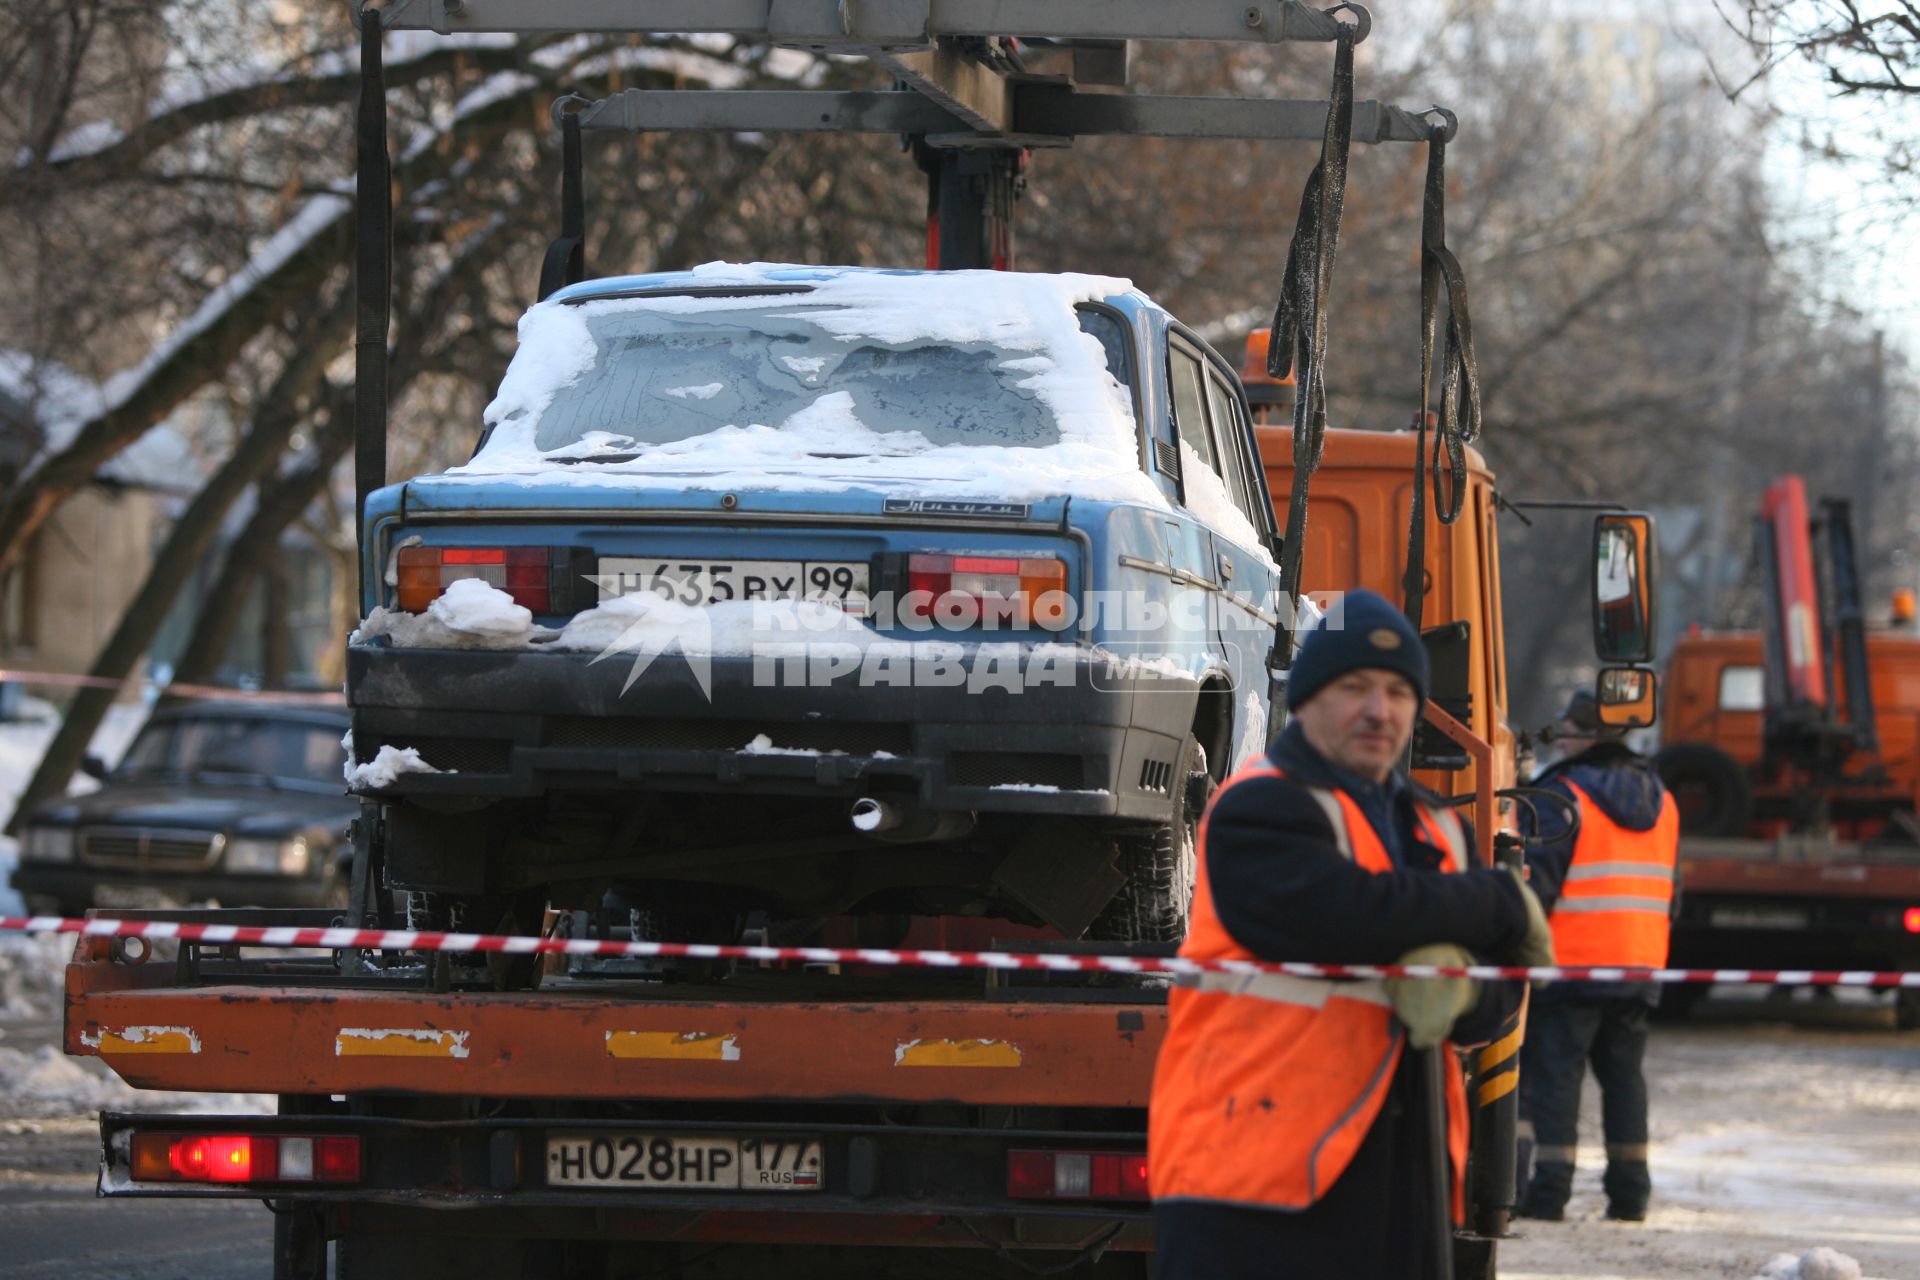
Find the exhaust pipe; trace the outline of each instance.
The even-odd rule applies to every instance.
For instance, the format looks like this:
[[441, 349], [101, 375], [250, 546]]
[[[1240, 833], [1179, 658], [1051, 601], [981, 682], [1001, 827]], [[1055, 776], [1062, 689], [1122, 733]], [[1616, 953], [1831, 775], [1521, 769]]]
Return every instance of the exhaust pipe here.
[[850, 810], [850, 819], [855, 829], [870, 835], [878, 835], [898, 828], [905, 819], [899, 808], [884, 801], [864, 796], [854, 802]]
[[969, 834], [975, 826], [974, 816], [970, 811], [931, 813], [907, 808], [889, 801], [871, 797], [863, 797], [853, 802], [849, 811], [850, 824], [861, 833], [889, 843], [917, 843], [955, 840]]

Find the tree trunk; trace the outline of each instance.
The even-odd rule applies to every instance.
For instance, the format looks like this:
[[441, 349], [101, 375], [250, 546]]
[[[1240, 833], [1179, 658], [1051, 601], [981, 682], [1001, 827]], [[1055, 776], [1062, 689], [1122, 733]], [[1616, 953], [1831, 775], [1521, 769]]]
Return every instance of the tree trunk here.
[[[341, 287], [325, 312], [312, 317], [294, 333], [293, 354], [264, 399], [251, 427], [234, 452], [195, 497], [166, 536], [141, 587], [89, 671], [96, 679], [123, 680], [147, 651], [173, 603], [211, 545], [232, 503], [276, 463], [299, 416], [295, 407], [323, 377], [326, 355], [335, 348], [332, 338], [346, 326], [352, 291]], [[113, 687], [88, 687], [76, 695], [15, 808], [6, 830], [15, 834], [25, 815], [44, 801], [63, 793], [105, 714], [118, 695]]]
[[293, 523], [322, 490], [338, 463], [352, 445], [351, 396], [343, 391], [330, 411], [330, 421], [314, 433], [315, 453], [309, 463], [295, 472], [262, 485], [253, 514], [237, 537], [233, 539], [173, 673], [175, 683], [199, 683], [213, 680], [232, 643], [241, 611], [224, 603], [244, 599], [264, 565], [276, 551], [281, 533]]

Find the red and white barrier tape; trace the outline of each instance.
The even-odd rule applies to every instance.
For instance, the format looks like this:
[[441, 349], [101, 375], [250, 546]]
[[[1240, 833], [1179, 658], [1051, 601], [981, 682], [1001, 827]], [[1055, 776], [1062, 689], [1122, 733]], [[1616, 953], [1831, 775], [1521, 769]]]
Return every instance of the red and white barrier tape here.
[[477, 953], [487, 952], [652, 958], [735, 959], [752, 961], [851, 964], [908, 968], [1021, 970], [1187, 975], [1210, 972], [1243, 975], [1274, 973], [1313, 978], [1452, 978], [1570, 981], [1649, 981], [1666, 984], [1705, 983], [1811, 987], [1920, 988], [1920, 972], [1811, 970], [1659, 969], [1589, 966], [1520, 967], [1508, 966], [1351, 965], [1099, 955], [1030, 954], [1005, 952], [770, 946], [616, 941], [344, 928], [269, 927], [49, 917], [0, 917], [0, 932], [73, 933], [89, 936], [180, 940], [219, 945]]
[[[224, 699], [251, 700], [304, 705], [344, 705], [344, 695], [340, 692], [251, 690], [228, 687], [185, 684], [168, 684], [158, 688], [159, 696], [194, 699]], [[25, 685], [80, 688], [121, 688], [131, 685], [145, 685], [144, 680], [110, 678], [17, 669], [0, 669], [0, 682], [11, 682]]]

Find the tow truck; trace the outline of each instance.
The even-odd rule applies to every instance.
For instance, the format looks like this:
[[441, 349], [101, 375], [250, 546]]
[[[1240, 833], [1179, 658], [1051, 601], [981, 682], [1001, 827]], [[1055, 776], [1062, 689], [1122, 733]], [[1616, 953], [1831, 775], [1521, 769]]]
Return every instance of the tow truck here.
[[[659, 967], [580, 962], [520, 970], [459, 953], [348, 949], [299, 954], [195, 942], [158, 956], [134, 940], [84, 938], [68, 973], [65, 1043], [143, 1088], [277, 1094], [276, 1116], [102, 1115], [102, 1195], [261, 1199], [275, 1212], [274, 1276], [354, 1275], [715, 1275], [755, 1268], [794, 1280], [851, 1274], [1146, 1276], [1150, 1242], [1143, 1112], [1165, 1020], [1164, 991], [1144, 979], [812, 970], [787, 964]], [[1012, 266], [1012, 200], [1029, 151], [1096, 134], [1321, 141], [1323, 165], [1308, 190], [1289, 275], [1291, 357], [1301, 382], [1295, 429], [1324, 430], [1325, 301], [1348, 141], [1445, 144], [1452, 118], [1350, 99], [1351, 52], [1372, 24], [1358, 4], [1319, 11], [1288, 0], [1005, 5], [993, 0], [798, 0], [706, 5], [559, 0], [533, 8], [506, 0], [366, 0], [355, 8], [362, 35], [358, 492], [362, 503], [385, 482], [386, 172], [382, 30], [710, 32], [882, 62], [898, 79], [888, 92], [632, 90], [563, 110], [562, 232], [546, 258], [542, 295], [584, 273], [580, 133], [595, 129], [861, 130], [906, 135], [928, 179], [930, 261], [941, 267]], [[1125, 84], [1129, 40], [1334, 43], [1336, 91], [1329, 102], [1170, 98], [1084, 89]], [[916, 916], [886, 942], [909, 947], [995, 946], [1071, 955], [1089, 944], [975, 919]], [[377, 857], [377, 813], [362, 812], [347, 925], [399, 925]], [[1475, 1204], [1454, 1274], [1487, 1278], [1505, 1202]], [[145, 912], [178, 922], [329, 926], [344, 918], [324, 911]], [[601, 911], [547, 912], [544, 931], [582, 938], [617, 937], [624, 921]], [[1283, 581], [1299, 595], [1307, 480], [1292, 483]], [[1018, 59], [1022, 39], [1071, 50], [1071, 76], [1030, 76]], [[1511, 1089], [1513, 1041], [1482, 1061], [1481, 1100]], [[822, 941], [862, 941], [868, 918], [830, 920]], [[1484, 1177], [1510, 1154], [1477, 1156]], [[1475, 790], [1491, 811], [1493, 771]]]
[[[1801, 477], [1788, 474], [1767, 488], [1756, 524], [1756, 546], [1763, 570], [1765, 625], [1759, 632], [1695, 632], [1678, 639], [1667, 666], [1668, 703], [1656, 765], [1680, 805], [1682, 900], [1673, 935], [1674, 964], [1721, 968], [1912, 969], [1920, 962], [1920, 689], [1920, 637], [1866, 628], [1849, 502], [1827, 497], [1813, 510]], [[1895, 993], [1895, 1023], [1904, 1030], [1920, 1026], [1920, 991]], [[1683, 1012], [1706, 988], [1679, 987], [1663, 1003]]]

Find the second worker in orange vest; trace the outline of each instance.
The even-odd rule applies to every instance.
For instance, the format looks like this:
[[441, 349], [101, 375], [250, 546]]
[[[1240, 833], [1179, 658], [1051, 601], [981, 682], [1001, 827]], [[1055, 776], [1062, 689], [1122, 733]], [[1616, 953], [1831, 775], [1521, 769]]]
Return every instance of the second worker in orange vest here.
[[[1541, 773], [1532, 785], [1560, 793], [1579, 815], [1578, 832], [1570, 838], [1569, 814], [1543, 802], [1522, 811], [1522, 826], [1539, 841], [1527, 853], [1531, 881], [1548, 908], [1559, 964], [1661, 968], [1667, 960], [1671, 914], [1676, 904], [1678, 808], [1648, 763], [1599, 723], [1594, 695], [1581, 690], [1562, 713], [1555, 737], [1572, 743], [1578, 752]], [[1660, 989], [1651, 982], [1556, 982], [1536, 993], [1520, 1064], [1522, 1136], [1533, 1130], [1533, 1174], [1516, 1212], [1523, 1216], [1560, 1221], [1571, 1196], [1581, 1087], [1589, 1063], [1600, 1085], [1606, 1162], [1603, 1184], [1610, 1219], [1643, 1220], [1650, 1197], [1647, 1096], [1643, 1065], [1650, 1013]]]
[[[1439, 1251], [1458, 1212], [1468, 1133], [1464, 1091], [1456, 1056], [1443, 1048], [1445, 1163], [1414, 1047], [1483, 1040], [1518, 1005], [1518, 984], [1336, 981], [1273, 975], [1217, 975], [1174, 989], [1150, 1105], [1149, 1163], [1159, 1280], [1420, 1280], [1442, 1274]], [[1305, 640], [1288, 679], [1292, 720], [1267, 752], [1224, 782], [1202, 821], [1190, 929], [1180, 954], [1195, 958], [1390, 964], [1417, 950], [1427, 963], [1551, 962], [1547, 922], [1532, 894], [1511, 874], [1468, 867], [1469, 834], [1449, 809], [1411, 783], [1399, 767], [1427, 689], [1428, 661], [1419, 637], [1396, 608], [1373, 592], [1350, 592]]]

